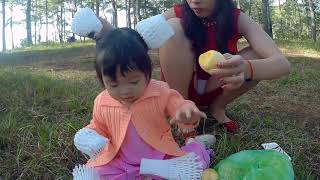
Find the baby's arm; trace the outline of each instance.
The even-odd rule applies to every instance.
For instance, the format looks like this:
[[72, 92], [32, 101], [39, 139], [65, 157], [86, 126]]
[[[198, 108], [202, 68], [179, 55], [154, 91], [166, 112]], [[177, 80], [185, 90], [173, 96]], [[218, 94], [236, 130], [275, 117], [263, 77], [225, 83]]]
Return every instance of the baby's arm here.
[[106, 148], [109, 142], [109, 138], [108, 130], [105, 124], [103, 123], [99, 108], [100, 108], [96, 103], [98, 98], [97, 98], [94, 105], [93, 112], [93, 117], [89, 125], [88, 125], [84, 128], [80, 129], [75, 135], [74, 139], [74, 143], [77, 149], [86, 154], [92, 159], [93, 159], [105, 148]]
[[166, 99], [166, 105], [165, 110], [166, 114], [170, 116], [172, 118], [170, 122], [176, 124], [182, 128], [192, 128], [197, 127], [201, 118], [206, 118], [206, 117], [205, 113], [201, 112], [197, 107], [192, 101], [186, 100], [175, 90], [167, 88]]
[[109, 139], [97, 133], [95, 130], [88, 128], [85, 127], [85, 128], [80, 129], [75, 135], [74, 139], [74, 143], [77, 149], [91, 158], [89, 159], [95, 159], [98, 154], [106, 147], [109, 142]]

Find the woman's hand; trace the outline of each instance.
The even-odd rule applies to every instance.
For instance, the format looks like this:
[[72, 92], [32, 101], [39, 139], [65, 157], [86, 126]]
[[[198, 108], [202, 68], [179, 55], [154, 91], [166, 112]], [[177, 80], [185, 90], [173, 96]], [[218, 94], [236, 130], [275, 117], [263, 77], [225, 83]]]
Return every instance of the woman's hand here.
[[224, 55], [226, 59], [225, 61], [222, 61], [218, 63], [218, 69], [213, 69], [209, 71], [210, 74], [217, 77], [220, 81], [224, 90], [233, 90], [237, 89], [241, 87], [245, 80], [245, 75], [246, 68], [244, 60], [240, 55], [232, 55], [228, 53], [224, 54]]
[[103, 37], [103, 35], [110, 31], [113, 28], [111, 24], [105, 19], [97, 16], [97, 17], [101, 22], [103, 26], [102, 30], [99, 32], [95, 32], [92, 39], [96, 40], [97, 41]]

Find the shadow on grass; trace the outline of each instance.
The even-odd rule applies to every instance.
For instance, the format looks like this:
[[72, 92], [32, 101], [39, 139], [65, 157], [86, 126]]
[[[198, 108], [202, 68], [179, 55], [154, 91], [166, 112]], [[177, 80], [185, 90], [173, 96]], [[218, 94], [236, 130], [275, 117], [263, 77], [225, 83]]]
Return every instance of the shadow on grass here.
[[41, 72], [31, 72], [26, 68], [0, 67], [0, 106], [2, 110], [0, 113], [0, 179], [51, 179], [62, 178], [66, 179], [70, 178], [70, 172], [76, 164], [85, 162], [84, 157], [73, 147], [73, 136], [77, 130], [81, 128], [90, 121], [93, 101], [100, 89], [94, 78], [87, 77], [83, 77], [79, 80], [75, 80], [71, 75], [69, 80], [45, 71]]

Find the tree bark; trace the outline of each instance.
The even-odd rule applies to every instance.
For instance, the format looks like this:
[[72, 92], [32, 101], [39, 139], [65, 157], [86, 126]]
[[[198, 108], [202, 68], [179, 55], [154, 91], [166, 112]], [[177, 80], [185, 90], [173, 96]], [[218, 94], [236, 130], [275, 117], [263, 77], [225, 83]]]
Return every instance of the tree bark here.
[[27, 38], [27, 45], [32, 45], [32, 39], [31, 24], [31, 0], [27, 0], [27, 4], [26, 17], [26, 22]]
[[141, 21], [141, 0], [137, 0], [137, 11], [138, 21]]
[[251, 16], [252, 12], [252, 4], [251, 0], [249, 0], [249, 16]]
[[133, 22], [134, 28], [136, 26], [137, 22], [137, 0], [132, 0], [133, 8], [134, 24]]
[[46, 42], [48, 42], [48, 0], [46, 0], [45, 3], [45, 9], [46, 23]]
[[60, 11], [60, 25], [59, 40], [61, 44], [63, 41], [63, 4], [61, 0]]
[[263, 23], [263, 27], [264, 29], [271, 38], [273, 38], [272, 29], [272, 25], [270, 11], [269, 0], [263, 0], [262, 3], [262, 7]]
[[310, 21], [311, 33], [311, 37], [314, 42], [316, 42], [316, 19], [315, 14], [314, 1], [312, 0], [308, 0], [308, 3], [310, 11]]
[[126, 0], [127, 5], [126, 3], [127, 7], [126, 9], [127, 11], [127, 27], [131, 28], [131, 0]]
[[6, 16], [5, 11], [5, 0], [2, 0], [2, 25], [3, 23], [2, 28], [2, 51], [6, 51], [6, 41], [5, 30], [6, 18], [5, 14]]
[[117, 0], [112, 0], [111, 4], [112, 2], [113, 14], [113, 23], [114, 27], [118, 27], [118, 23], [117, 10]]
[[12, 49], [14, 49], [14, 43], [13, 28], [13, 4], [11, 0], [11, 9], [10, 7], [11, 12], [10, 25], [11, 35], [12, 45]]
[[37, 13], [37, 0], [35, 0], [33, 8], [33, 12], [34, 22], [34, 44], [37, 44], [37, 27], [36, 29], [37, 25], [37, 17], [36, 19]]
[[100, 0], [96, 0], [96, 15], [99, 16], [99, 12]]
[[[75, 12], [77, 12], [77, 0], [74, 0], [74, 8], [72, 12], [72, 19], [74, 16]], [[76, 34], [72, 33], [73, 38], [76, 36], [74, 35]]]

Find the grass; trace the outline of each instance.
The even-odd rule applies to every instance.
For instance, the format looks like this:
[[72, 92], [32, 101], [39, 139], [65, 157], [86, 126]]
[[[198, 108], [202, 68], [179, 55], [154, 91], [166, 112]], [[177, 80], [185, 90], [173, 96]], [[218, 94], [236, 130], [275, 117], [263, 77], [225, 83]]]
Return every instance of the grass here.
[[[93, 46], [89, 44], [82, 47], [83, 51], [79, 52], [78, 47], [63, 48], [51, 54], [50, 48], [44, 50], [20, 51], [18, 57], [14, 54], [0, 55], [0, 63], [4, 56], [12, 58], [14, 62], [2, 61], [0, 69], [0, 179], [70, 179], [73, 167], [77, 164], [85, 162], [85, 158], [76, 150], [73, 144], [73, 137], [76, 131], [89, 122], [94, 98], [101, 89], [96, 79], [92, 66], [93, 55], [92, 50]], [[216, 125], [206, 127], [206, 132], [215, 132], [218, 140], [215, 149], [216, 155], [213, 164], [233, 153], [247, 149], [261, 149], [261, 143], [274, 141], [278, 143], [291, 157], [297, 179], [308, 179], [312, 180], [320, 177], [320, 120], [320, 70], [320, 57], [310, 57], [295, 53], [294, 47], [286, 47], [279, 43], [281, 48], [285, 50], [292, 65], [291, 74], [277, 80], [262, 82], [254, 89], [240, 98], [229, 106], [227, 110], [229, 116], [239, 121], [241, 128], [240, 132], [234, 135], [228, 134]], [[22, 56], [26, 56], [31, 57], [26, 61], [19, 58]], [[314, 47], [308, 47], [311, 53]]]
[[36, 61], [51, 60], [57, 60], [61, 59], [70, 58], [77, 56], [80, 54], [84, 56], [88, 55], [92, 56], [94, 49], [95, 45], [93, 41], [83, 41], [81, 42], [72, 43], [54, 44], [46, 45], [44, 44], [36, 45], [28, 47], [20, 48], [15, 49], [10, 51], [0, 53], [0, 63], [4, 64], [13, 64], [17, 63], [19, 64], [23, 63], [25, 64], [30, 62], [33, 63]]

